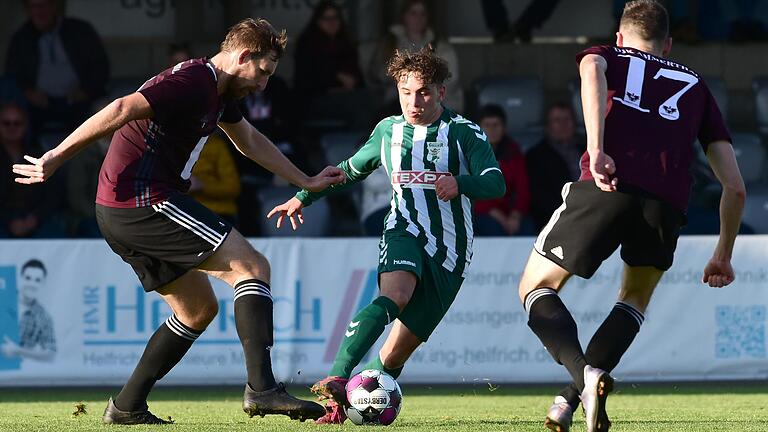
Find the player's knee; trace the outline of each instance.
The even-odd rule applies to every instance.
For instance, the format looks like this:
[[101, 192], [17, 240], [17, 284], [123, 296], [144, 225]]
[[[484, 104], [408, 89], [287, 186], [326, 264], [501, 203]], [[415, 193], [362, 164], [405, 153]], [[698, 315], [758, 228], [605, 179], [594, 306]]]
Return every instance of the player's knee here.
[[403, 310], [410, 300], [412, 293], [410, 290], [404, 289], [394, 289], [390, 289], [385, 295], [396, 304], [401, 312]]

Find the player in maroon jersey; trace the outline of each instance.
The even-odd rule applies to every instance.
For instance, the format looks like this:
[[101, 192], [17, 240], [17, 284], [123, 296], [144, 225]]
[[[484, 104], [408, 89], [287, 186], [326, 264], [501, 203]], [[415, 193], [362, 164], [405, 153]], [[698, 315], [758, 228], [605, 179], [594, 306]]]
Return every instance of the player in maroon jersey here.
[[[581, 79], [581, 92], [588, 143], [583, 159], [581, 180], [563, 186], [563, 202], [538, 237], [520, 282], [519, 295], [529, 315], [528, 324], [557, 362], [565, 366], [574, 382], [562, 391], [549, 411], [544, 425], [554, 431], [568, 431], [579, 400], [583, 403], [588, 431], [607, 431], [611, 425], [605, 410], [606, 397], [614, 385], [609, 373], [618, 363], [640, 329], [652, 292], [665, 271], [671, 266], [680, 227], [684, 224], [691, 182], [689, 171], [694, 155], [694, 141], [698, 138], [716, 175], [723, 187], [720, 210], [721, 226], [719, 241], [703, 273], [703, 282], [720, 288], [735, 280], [730, 261], [745, 199], [745, 189], [733, 152], [730, 135], [712, 95], [695, 71], [664, 58], [671, 48], [666, 10], [655, 0], [635, 0], [625, 6], [614, 46], [591, 47], [577, 56]], [[572, 274], [589, 279], [597, 269], [620, 246], [625, 266], [617, 303], [593, 337], [584, 353], [578, 339], [576, 324], [557, 294]]]
[[269, 140], [243, 119], [235, 102], [250, 93], [264, 89], [286, 47], [285, 31], [279, 33], [264, 19], [245, 19], [231, 28], [215, 57], [187, 60], [147, 81], [137, 92], [118, 99], [89, 119], [56, 147], [39, 158], [24, 156], [29, 163], [12, 166], [19, 183], [35, 183], [47, 180], [61, 164], [97, 138], [115, 132], [99, 177], [96, 210], [99, 226], [111, 248], [132, 266], [146, 291], [157, 291], [174, 312], [153, 334], [133, 374], [115, 399], [110, 399], [103, 417], [105, 424], [169, 423], [149, 413], [146, 399], [154, 384], [176, 365], [219, 311], [208, 276], [217, 277], [233, 286], [236, 328], [245, 354], [248, 377], [242, 406], [248, 415], [283, 414], [302, 420], [325, 415], [322, 405], [290, 397], [282, 383], [276, 383], [271, 369], [270, 350], [273, 343], [273, 306], [269, 283], [271, 270], [265, 257], [253, 249], [235, 228], [187, 195], [191, 171], [208, 137], [219, 125], [242, 154], [302, 188], [318, 191], [345, 179], [342, 170], [330, 166], [314, 177], [308, 177], [287, 160]]

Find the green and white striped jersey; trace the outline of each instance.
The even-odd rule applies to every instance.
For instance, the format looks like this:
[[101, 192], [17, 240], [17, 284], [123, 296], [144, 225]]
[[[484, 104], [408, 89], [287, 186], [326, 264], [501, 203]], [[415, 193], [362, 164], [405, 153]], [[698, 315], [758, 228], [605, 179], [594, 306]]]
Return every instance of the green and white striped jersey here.
[[[419, 240], [429, 256], [453, 273], [464, 276], [472, 256], [473, 229], [472, 220], [472, 200], [493, 198], [504, 194], [505, 183], [493, 151], [480, 127], [446, 108], [439, 119], [428, 126], [415, 126], [407, 123], [402, 115], [389, 117], [379, 122], [367, 141], [353, 156], [338, 165], [347, 173], [347, 183], [343, 186], [335, 186], [318, 193], [300, 192], [296, 196], [306, 205], [334, 190], [342, 189], [347, 185], [363, 180], [380, 166], [384, 166], [393, 188], [391, 207], [385, 222], [385, 230], [398, 230], [408, 232]], [[437, 199], [434, 183], [443, 176], [455, 176], [459, 187], [459, 195], [448, 202]]]

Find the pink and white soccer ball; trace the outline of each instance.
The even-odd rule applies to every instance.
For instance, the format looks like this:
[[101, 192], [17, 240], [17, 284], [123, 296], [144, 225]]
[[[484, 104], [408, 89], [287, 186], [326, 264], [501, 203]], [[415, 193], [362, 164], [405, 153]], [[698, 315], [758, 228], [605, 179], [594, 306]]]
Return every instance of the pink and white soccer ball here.
[[386, 373], [378, 370], [365, 370], [350, 379], [346, 385], [347, 397], [350, 405], [347, 409], [347, 416], [354, 424], [361, 425], [375, 424], [380, 425], [389, 425], [397, 418], [402, 402], [402, 393], [398, 384], [393, 377]]

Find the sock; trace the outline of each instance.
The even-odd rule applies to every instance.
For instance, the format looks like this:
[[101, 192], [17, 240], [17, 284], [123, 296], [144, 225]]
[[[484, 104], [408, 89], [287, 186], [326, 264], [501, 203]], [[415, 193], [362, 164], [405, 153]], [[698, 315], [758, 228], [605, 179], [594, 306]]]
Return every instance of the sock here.
[[142, 356], [132, 374], [114, 401], [116, 407], [122, 411], [138, 411], [147, 409], [147, 398], [154, 384], [168, 373], [182, 358], [202, 332], [204, 330], [195, 330], [183, 324], [176, 316], [172, 315], [155, 332], [149, 340]]
[[387, 325], [397, 318], [399, 314], [399, 309], [396, 303], [387, 297], [379, 296], [370, 304], [357, 313], [348, 327], [330, 372], [330, 376], [339, 376], [348, 379], [352, 371], [381, 335]]
[[399, 377], [402, 372], [404, 365], [393, 369], [387, 368], [383, 363], [378, 354], [369, 363], [365, 365], [364, 369], [373, 369], [383, 371], [390, 375], [395, 379]]
[[269, 284], [256, 279], [249, 279], [237, 283], [235, 287], [234, 304], [235, 321], [237, 333], [242, 345], [246, 363], [248, 383], [253, 390], [259, 392], [276, 387], [276, 382], [272, 371], [270, 351], [273, 344], [273, 302]]
[[587, 363], [578, 338], [577, 326], [570, 313], [557, 294], [555, 290], [548, 288], [538, 288], [527, 295], [525, 301], [525, 307], [529, 314], [528, 325], [539, 338], [555, 361], [565, 366], [580, 392], [584, 388], [583, 371]]
[[[586, 359], [591, 366], [610, 372], [617, 366], [621, 358], [629, 347], [639, 331], [644, 319], [643, 313], [627, 303], [617, 302], [612, 310], [593, 336], [586, 350]], [[567, 399], [570, 405], [575, 409], [579, 403], [579, 394], [572, 384], [559, 394]]]

